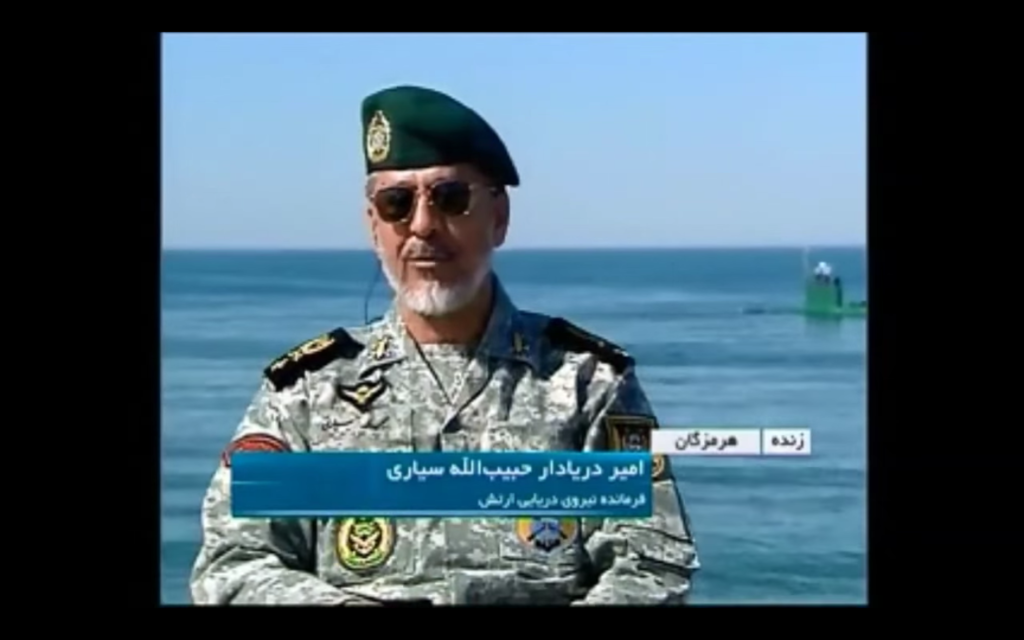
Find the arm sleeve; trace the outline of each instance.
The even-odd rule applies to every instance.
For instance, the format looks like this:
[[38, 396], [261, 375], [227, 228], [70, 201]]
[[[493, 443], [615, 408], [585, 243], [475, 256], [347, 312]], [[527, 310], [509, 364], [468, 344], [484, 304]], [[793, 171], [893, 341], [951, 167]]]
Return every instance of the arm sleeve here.
[[277, 451], [283, 454], [308, 449], [300, 426], [308, 418], [297, 391], [274, 392], [265, 382], [249, 406], [213, 477], [202, 505], [202, 544], [191, 575], [190, 586], [193, 603], [200, 605], [341, 605], [348, 599], [343, 592], [318, 578], [316, 574], [317, 560], [316, 521], [307, 519], [236, 518], [231, 515], [231, 453], [243, 451]]
[[[654, 456], [653, 493], [653, 515], [646, 519], [605, 519], [587, 540], [586, 545], [599, 573], [598, 581], [585, 598], [574, 603], [578, 605], [628, 604], [647, 605], [684, 605], [690, 593], [693, 573], [700, 567], [687, 514], [668, 461], [664, 456]], [[651, 431], [657, 427], [657, 420], [635, 374], [630, 370], [612, 385], [596, 416], [590, 423], [585, 442], [585, 450], [650, 449]], [[630, 443], [623, 443], [631, 435]]]

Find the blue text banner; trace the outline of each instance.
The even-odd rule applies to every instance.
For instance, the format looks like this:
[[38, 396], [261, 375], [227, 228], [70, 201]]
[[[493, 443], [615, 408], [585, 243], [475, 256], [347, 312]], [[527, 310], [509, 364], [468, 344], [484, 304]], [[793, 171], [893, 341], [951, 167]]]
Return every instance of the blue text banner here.
[[428, 452], [424, 453], [370, 452], [274, 453], [246, 452], [232, 455], [232, 514], [237, 517], [300, 517], [313, 518], [365, 516], [396, 517], [651, 517], [652, 461], [648, 452]]

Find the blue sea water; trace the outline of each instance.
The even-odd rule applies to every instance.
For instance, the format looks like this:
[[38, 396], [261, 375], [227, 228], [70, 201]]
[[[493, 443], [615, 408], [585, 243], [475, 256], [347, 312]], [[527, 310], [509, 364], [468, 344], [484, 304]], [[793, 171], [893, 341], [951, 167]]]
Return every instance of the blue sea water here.
[[[864, 320], [814, 321], [795, 315], [744, 315], [739, 310], [750, 305], [790, 307], [801, 302], [801, 251], [797, 249], [795, 250], [508, 251], [498, 254], [496, 269], [519, 307], [565, 317], [626, 347], [639, 361], [639, 374], [663, 425], [807, 426], [813, 433], [813, 455], [802, 458], [677, 458], [673, 464], [697, 536], [703, 569], [696, 578], [693, 603], [862, 603], [866, 601], [866, 329]], [[162, 594], [164, 603], [187, 603], [187, 578], [199, 541], [199, 505], [220, 453], [234, 430], [267, 362], [297, 343], [336, 326], [360, 324], [364, 318], [364, 302], [375, 268], [369, 252], [164, 252], [162, 294]], [[817, 250], [812, 257], [834, 263], [852, 299], [865, 297], [865, 253], [859, 249]], [[389, 298], [386, 284], [379, 280], [368, 308], [371, 317], [382, 313]]]

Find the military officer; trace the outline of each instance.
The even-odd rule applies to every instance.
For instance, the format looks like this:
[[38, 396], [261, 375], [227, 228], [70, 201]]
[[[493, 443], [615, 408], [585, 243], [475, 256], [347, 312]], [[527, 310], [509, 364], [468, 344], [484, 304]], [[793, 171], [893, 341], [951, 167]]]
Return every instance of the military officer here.
[[647, 519], [266, 519], [232, 518], [230, 510], [231, 453], [250, 451], [431, 451], [648, 449], [657, 420], [637, 378], [632, 358], [620, 348], [561, 319], [517, 309], [491, 268], [491, 253], [504, 243], [511, 215], [508, 188], [519, 185], [519, 175], [502, 140], [480, 115], [449, 96], [423, 87], [399, 86], [368, 96], [361, 105], [368, 187], [366, 215], [371, 241], [396, 298], [388, 314], [367, 326], [335, 330], [299, 346], [271, 363], [216, 471], [202, 506], [203, 540], [191, 579], [192, 600], [199, 604], [315, 604], [330, 605], [449, 604], [685, 604], [698, 561], [686, 514], [668, 463], [655, 456], [653, 516]]

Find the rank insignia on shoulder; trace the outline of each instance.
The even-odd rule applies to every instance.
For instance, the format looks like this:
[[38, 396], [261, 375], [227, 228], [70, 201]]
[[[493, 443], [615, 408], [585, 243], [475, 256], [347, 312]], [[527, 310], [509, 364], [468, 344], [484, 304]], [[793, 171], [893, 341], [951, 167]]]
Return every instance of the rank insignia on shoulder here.
[[338, 396], [343, 400], [361, 412], [368, 410], [372, 403], [383, 394], [386, 388], [386, 383], [382, 378], [374, 382], [362, 382], [352, 385], [337, 385]]
[[280, 391], [296, 382], [306, 373], [319, 370], [337, 358], [352, 358], [362, 350], [363, 346], [341, 328], [308, 341], [291, 350], [271, 363], [264, 371], [264, 375], [273, 385], [276, 390]]
[[222, 464], [226, 467], [231, 467], [231, 456], [236, 453], [245, 452], [275, 452], [280, 453], [289, 452], [290, 448], [284, 440], [268, 434], [247, 434], [231, 442], [226, 448], [222, 454], [221, 458]]
[[552, 318], [548, 323], [545, 329], [545, 334], [550, 342], [554, 347], [577, 353], [593, 353], [601, 360], [611, 365], [617, 373], [621, 374], [634, 364], [633, 358], [623, 349], [619, 346], [579, 327], [562, 318]]
[[548, 553], [567, 546], [574, 542], [579, 531], [578, 520], [571, 518], [521, 518], [515, 521], [515, 529], [517, 538], [526, 546]]

